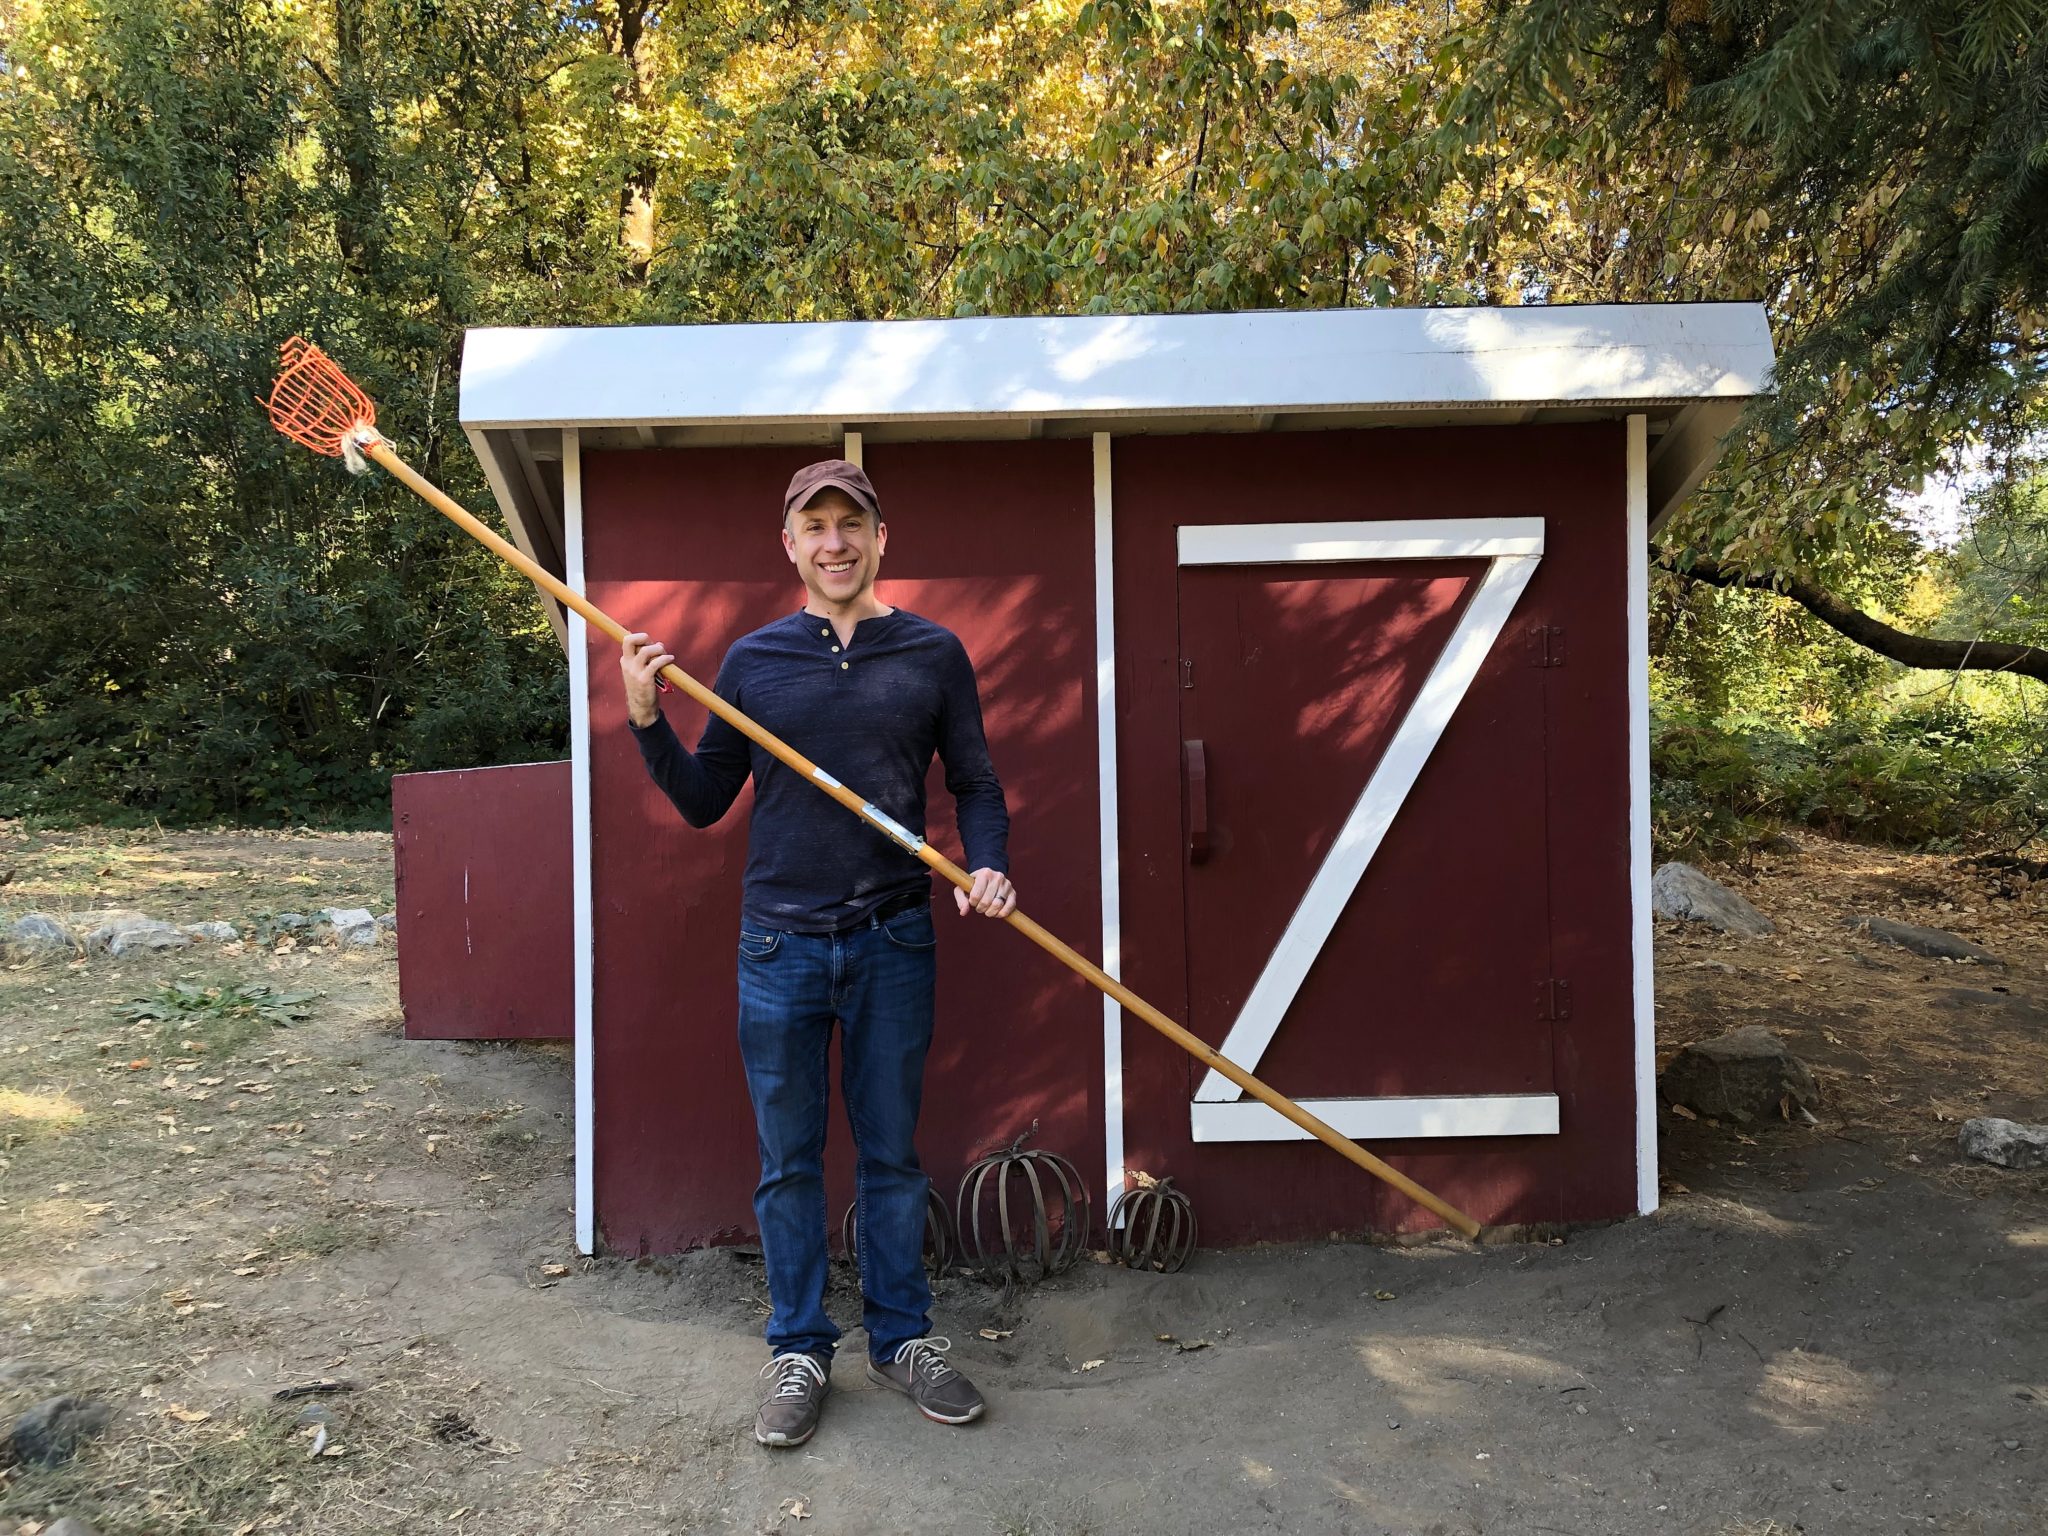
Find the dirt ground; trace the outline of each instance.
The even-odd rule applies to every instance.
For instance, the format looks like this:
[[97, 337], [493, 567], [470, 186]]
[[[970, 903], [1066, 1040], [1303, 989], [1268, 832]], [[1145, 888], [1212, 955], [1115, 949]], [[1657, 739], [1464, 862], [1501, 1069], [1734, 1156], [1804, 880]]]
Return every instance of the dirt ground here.
[[[1726, 877], [1781, 924], [1777, 936], [1750, 942], [1659, 924], [1660, 1031], [1665, 1049], [1747, 1022], [1779, 1029], [1822, 1078], [1821, 1124], [1738, 1129], [1666, 1116], [1661, 1213], [1546, 1244], [1335, 1245], [1202, 1254], [1186, 1274], [1155, 1277], [1089, 1264], [1048, 1286], [1007, 1297], [965, 1277], [943, 1281], [936, 1322], [993, 1403], [981, 1426], [948, 1431], [860, 1380], [857, 1336], [819, 1436], [801, 1452], [767, 1453], [750, 1440], [764, 1285], [758, 1260], [726, 1250], [649, 1263], [578, 1259], [571, 1246], [569, 1061], [562, 1047], [405, 1043], [392, 952], [264, 944], [0, 969], [0, 1422], [57, 1391], [93, 1394], [117, 1410], [110, 1429], [65, 1466], [0, 1471], [0, 1536], [78, 1513], [104, 1532], [918, 1532], [1745, 1533], [2048, 1531], [2048, 1177], [1962, 1164], [1955, 1122], [1981, 1112], [2048, 1121], [2048, 897], [1963, 865], [1805, 839]], [[183, 921], [390, 903], [389, 839], [375, 835], [47, 834], [0, 827], [0, 913], [124, 906]], [[2005, 970], [1927, 961], [1850, 936], [1841, 919], [1865, 910], [1963, 932], [2011, 962]], [[197, 993], [179, 1022], [131, 1021], [120, 1010], [174, 983], [316, 992], [305, 1019], [281, 1025]], [[339, 1388], [279, 1403], [278, 1390], [325, 1381]], [[833, 1306], [848, 1325], [858, 1310], [843, 1276]]]

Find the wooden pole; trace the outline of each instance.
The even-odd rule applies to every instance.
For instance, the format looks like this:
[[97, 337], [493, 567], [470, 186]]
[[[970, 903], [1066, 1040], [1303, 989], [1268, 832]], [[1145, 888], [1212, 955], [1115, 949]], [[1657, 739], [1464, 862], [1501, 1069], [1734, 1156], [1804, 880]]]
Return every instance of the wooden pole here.
[[[1348, 1159], [1426, 1208], [1469, 1239], [1478, 1236], [1480, 1225], [1460, 1210], [1419, 1185], [1223, 1055], [1130, 990], [1022, 912], [1014, 910], [1004, 921], [1192, 1056]], [[868, 823], [878, 829], [963, 891], [972, 887], [971, 875], [677, 666], [670, 663], [660, 675]], [[404, 462], [383, 439], [358, 443], [366, 455], [470, 535], [613, 640], [622, 642], [627, 630], [492, 530]]]

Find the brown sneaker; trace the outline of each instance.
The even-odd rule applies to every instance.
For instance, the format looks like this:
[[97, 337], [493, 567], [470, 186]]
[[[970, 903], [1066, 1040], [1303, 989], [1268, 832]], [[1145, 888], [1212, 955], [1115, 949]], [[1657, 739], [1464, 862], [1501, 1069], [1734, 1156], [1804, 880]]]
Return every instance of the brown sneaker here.
[[945, 1338], [921, 1338], [903, 1343], [888, 1363], [868, 1362], [868, 1379], [908, 1395], [921, 1413], [934, 1421], [951, 1425], [966, 1424], [983, 1416], [985, 1400], [969, 1380], [942, 1358], [951, 1345]]
[[757, 1412], [755, 1431], [757, 1441], [768, 1447], [793, 1447], [803, 1445], [816, 1431], [825, 1398], [830, 1391], [828, 1367], [810, 1354], [793, 1352], [775, 1355], [759, 1373], [769, 1381]]

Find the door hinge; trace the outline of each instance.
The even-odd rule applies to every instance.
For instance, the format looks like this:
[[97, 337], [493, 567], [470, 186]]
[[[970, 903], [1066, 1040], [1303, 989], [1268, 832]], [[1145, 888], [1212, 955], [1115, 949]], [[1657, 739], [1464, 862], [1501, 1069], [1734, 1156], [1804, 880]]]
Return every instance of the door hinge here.
[[1564, 1022], [1571, 1018], [1571, 994], [1569, 981], [1556, 978], [1546, 978], [1536, 985], [1536, 1017], [1539, 1021]]
[[1538, 625], [1531, 628], [1528, 637], [1531, 665], [1538, 667], [1562, 667], [1566, 662], [1565, 630], [1559, 626]]

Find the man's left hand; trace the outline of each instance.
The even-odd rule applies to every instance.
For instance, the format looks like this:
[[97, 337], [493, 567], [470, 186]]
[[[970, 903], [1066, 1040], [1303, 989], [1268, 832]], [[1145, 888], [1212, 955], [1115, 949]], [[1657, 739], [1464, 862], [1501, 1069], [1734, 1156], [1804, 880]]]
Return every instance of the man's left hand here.
[[971, 910], [996, 919], [1007, 917], [1017, 906], [1016, 890], [1004, 874], [987, 867], [973, 871], [972, 890], [954, 889], [954, 896], [959, 913], [964, 916]]

